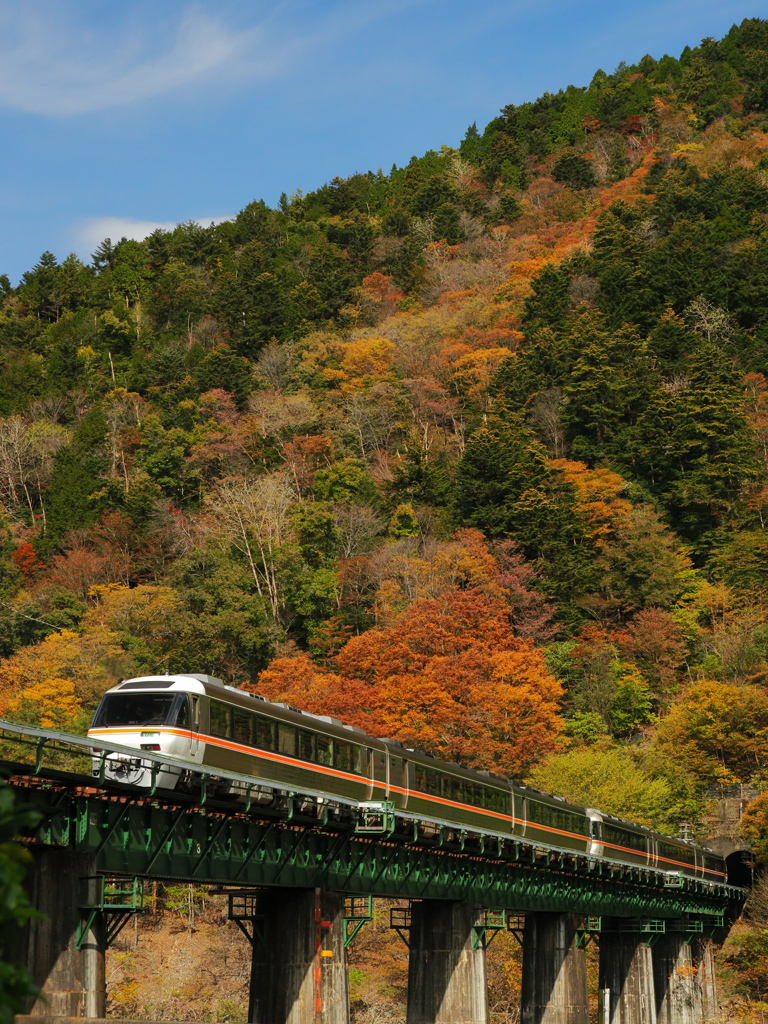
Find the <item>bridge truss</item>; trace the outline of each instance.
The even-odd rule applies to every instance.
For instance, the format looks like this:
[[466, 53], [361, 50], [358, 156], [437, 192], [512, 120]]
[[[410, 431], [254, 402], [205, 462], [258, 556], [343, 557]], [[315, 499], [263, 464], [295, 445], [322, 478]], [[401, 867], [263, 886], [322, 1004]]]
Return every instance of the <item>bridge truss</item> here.
[[[710, 931], [738, 913], [746, 893], [731, 886], [532, 845], [516, 839], [449, 826], [440, 827], [430, 839], [419, 838], [418, 822], [383, 805], [361, 807], [341, 801], [326, 802], [321, 816], [302, 817], [307, 795], [279, 789], [270, 808], [256, 802], [264, 786], [250, 777], [200, 768], [190, 794], [142, 788], [105, 780], [104, 760], [111, 751], [137, 756], [136, 750], [0, 721], [0, 765], [21, 800], [39, 813], [39, 822], [20, 838], [30, 843], [69, 848], [93, 855], [97, 873], [112, 877], [174, 879], [248, 888], [289, 887], [335, 891], [351, 895], [414, 899], [458, 900], [506, 910], [567, 912], [593, 917], [694, 920]], [[187, 770], [187, 763], [141, 751], [155, 776], [168, 764]], [[224, 787], [231, 790], [226, 798], [214, 796]]]

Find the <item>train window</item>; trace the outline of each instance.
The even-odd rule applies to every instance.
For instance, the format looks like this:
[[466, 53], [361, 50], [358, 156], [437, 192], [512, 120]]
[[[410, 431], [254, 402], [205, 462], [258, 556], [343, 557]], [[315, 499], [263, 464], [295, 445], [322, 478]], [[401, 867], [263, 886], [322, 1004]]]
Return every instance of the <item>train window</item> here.
[[330, 738], [319, 735], [317, 737], [317, 761], [319, 764], [331, 766], [333, 762], [333, 742]]
[[335, 767], [343, 771], [347, 771], [350, 767], [351, 757], [351, 752], [349, 744], [337, 740], [334, 744], [334, 763]]
[[426, 772], [423, 765], [416, 763], [413, 766], [413, 786], [416, 791], [424, 793], [427, 787], [426, 778]]
[[210, 700], [210, 722], [212, 735], [224, 738], [231, 738], [232, 733], [231, 722], [231, 708], [219, 701], [215, 700]]
[[449, 787], [450, 791], [449, 794], [451, 800], [458, 802], [463, 802], [463, 780], [455, 777], [449, 777]]
[[351, 760], [350, 767], [351, 771], [358, 775], [363, 774], [363, 748], [355, 744], [350, 746], [351, 752]]
[[535, 823], [544, 823], [544, 806], [528, 798], [526, 802], [527, 810], [527, 815], [528, 821]]
[[528, 820], [548, 827], [559, 832], [575, 833], [581, 835], [589, 835], [589, 822], [586, 817], [552, 805], [540, 803], [529, 799], [527, 809]]
[[166, 723], [175, 698], [171, 695], [143, 694], [111, 694], [103, 697], [92, 722], [92, 727], [112, 728], [129, 726], [158, 725]]
[[297, 753], [300, 758], [307, 761], [314, 761], [316, 758], [316, 753], [315, 734], [305, 729], [298, 729], [298, 742]]
[[426, 773], [427, 791], [429, 795], [436, 796], [440, 796], [440, 788], [441, 776], [436, 770], [429, 768], [425, 768]]
[[508, 796], [501, 790], [491, 790], [491, 809], [502, 814], [509, 809], [508, 802]]
[[254, 740], [256, 746], [262, 749], [269, 750], [276, 750], [275, 735], [275, 724], [272, 720], [256, 715], [255, 720]]
[[296, 752], [296, 727], [283, 723], [278, 723], [278, 747], [280, 753], [291, 756], [295, 756]]
[[387, 759], [386, 755], [383, 751], [375, 750], [371, 752], [372, 765], [371, 763], [372, 773], [372, 777], [378, 782], [383, 783], [387, 783]]
[[170, 717], [170, 722], [181, 728], [189, 728], [189, 701], [185, 695], [177, 696], [175, 706]]
[[646, 837], [644, 833], [635, 833], [628, 830], [616, 827], [607, 823], [603, 823], [603, 842], [610, 846], [633, 850], [646, 853]]
[[253, 741], [253, 716], [249, 711], [235, 707], [233, 715], [233, 731], [234, 739], [238, 742], [247, 745], [252, 745]]
[[658, 849], [659, 857], [664, 860], [673, 862], [673, 867], [681, 863], [686, 864], [695, 864], [695, 855], [694, 851], [686, 847], [659, 840], [658, 845]]

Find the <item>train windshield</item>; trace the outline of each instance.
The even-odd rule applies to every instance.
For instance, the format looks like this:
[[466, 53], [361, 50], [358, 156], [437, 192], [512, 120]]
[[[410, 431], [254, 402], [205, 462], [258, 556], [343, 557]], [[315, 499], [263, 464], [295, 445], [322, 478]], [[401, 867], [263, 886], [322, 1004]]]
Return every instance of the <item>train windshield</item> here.
[[182, 694], [169, 695], [165, 694], [143, 693], [121, 694], [105, 695], [94, 716], [91, 728], [107, 728], [156, 725], [187, 725], [187, 698]]

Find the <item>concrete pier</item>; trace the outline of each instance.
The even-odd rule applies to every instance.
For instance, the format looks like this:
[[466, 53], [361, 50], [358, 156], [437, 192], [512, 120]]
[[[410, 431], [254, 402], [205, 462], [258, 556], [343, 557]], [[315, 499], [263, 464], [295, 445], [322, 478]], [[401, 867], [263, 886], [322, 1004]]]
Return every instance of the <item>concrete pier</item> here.
[[411, 909], [410, 946], [407, 1013], [407, 1024], [487, 1024], [488, 1018], [485, 954], [483, 944], [473, 949], [473, 928], [478, 916], [478, 907], [460, 902], [422, 900], [413, 902]]
[[657, 1024], [701, 1024], [703, 1016], [699, 966], [685, 935], [680, 932], [671, 932], [659, 937], [652, 949]]
[[702, 1020], [708, 1022], [717, 1019], [719, 1015], [719, 999], [716, 980], [714, 960], [715, 946], [710, 939], [699, 939], [694, 942], [694, 954], [698, 963], [697, 985], [701, 1006]]
[[276, 889], [263, 893], [257, 900], [258, 919], [255, 923], [250, 991], [249, 1021], [256, 1024], [349, 1024], [349, 1008], [346, 951], [344, 947], [344, 900], [343, 895], [315, 890]]
[[599, 986], [601, 998], [607, 1010], [602, 1024], [657, 1024], [652, 952], [639, 935], [629, 932], [605, 932], [601, 933], [600, 954]]
[[576, 928], [574, 916], [567, 914], [536, 912], [526, 915], [524, 932], [521, 1004], [521, 1024], [589, 1024], [589, 1013], [585, 953], [575, 945]]
[[105, 1017], [106, 992], [103, 925], [99, 916], [85, 937], [80, 950], [76, 946], [77, 930], [81, 922], [81, 905], [92, 901], [96, 893], [87, 889], [97, 884], [93, 857], [68, 848], [34, 847], [30, 849], [32, 860], [27, 876], [26, 886], [32, 905], [42, 910], [44, 916], [26, 924], [20, 938], [19, 955], [45, 998], [31, 1001], [27, 1013], [40, 1016]]

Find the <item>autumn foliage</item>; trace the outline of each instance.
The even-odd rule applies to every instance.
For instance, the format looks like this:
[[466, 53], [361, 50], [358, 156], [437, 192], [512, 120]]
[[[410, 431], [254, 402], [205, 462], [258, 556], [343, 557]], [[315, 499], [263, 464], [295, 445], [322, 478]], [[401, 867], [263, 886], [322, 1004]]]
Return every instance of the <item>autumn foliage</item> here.
[[483, 130], [384, 172], [355, 174], [269, 206], [255, 201], [228, 222], [205, 228], [192, 224], [98, 247], [92, 266], [48, 254], [0, 299], [0, 713], [82, 729], [100, 694], [121, 675], [195, 669], [460, 761], [520, 777], [536, 769], [551, 779], [566, 755], [598, 785], [600, 757], [631, 747], [654, 754], [668, 784], [667, 819], [701, 808], [711, 786], [765, 779], [763, 707], [768, 667], [768, 389], [765, 367], [767, 197], [765, 186], [767, 24], [755, 18], [681, 55], [596, 73], [589, 86], [506, 107]]
[[336, 657], [337, 672], [320, 672], [306, 656], [278, 659], [260, 676], [257, 687], [265, 695], [320, 714], [330, 714], [378, 736], [396, 736], [408, 745], [477, 768], [491, 768], [517, 778], [544, 753], [555, 749], [563, 725], [558, 711], [563, 689], [546, 668], [542, 654], [528, 641], [515, 636], [509, 624], [508, 608], [503, 601], [474, 589], [449, 591], [437, 598], [418, 600], [386, 629], [373, 629], [347, 642]]

